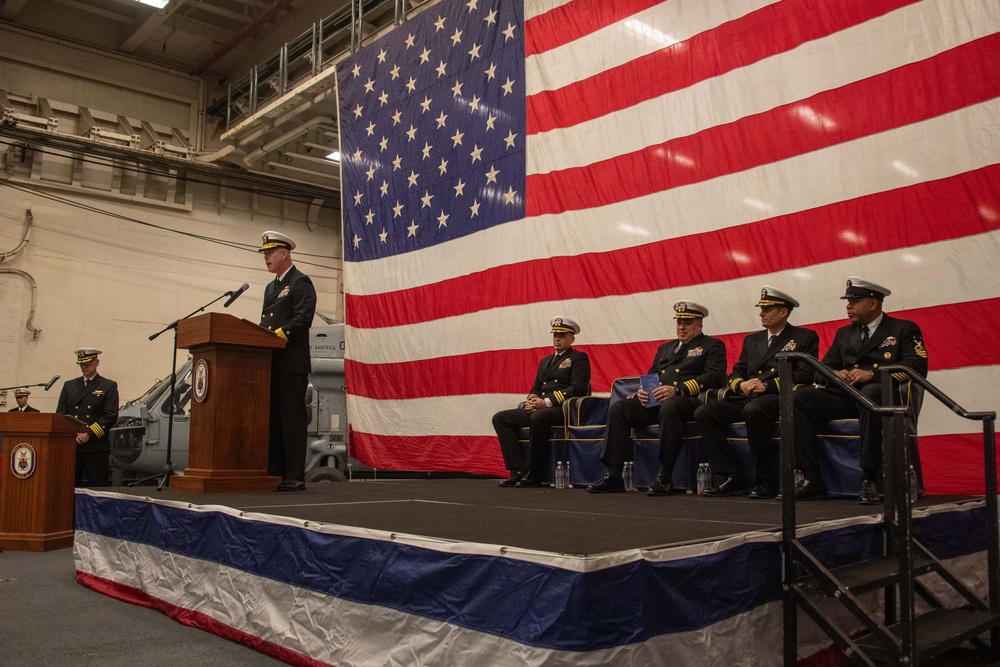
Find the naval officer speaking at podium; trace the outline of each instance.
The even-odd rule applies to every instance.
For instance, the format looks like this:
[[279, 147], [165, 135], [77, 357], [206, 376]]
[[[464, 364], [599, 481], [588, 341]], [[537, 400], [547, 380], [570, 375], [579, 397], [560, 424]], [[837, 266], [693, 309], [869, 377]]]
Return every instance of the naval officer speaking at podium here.
[[263, 254], [267, 270], [277, 277], [265, 289], [260, 325], [275, 333], [287, 342], [286, 348], [272, 350], [268, 475], [284, 477], [278, 491], [304, 490], [305, 460], [308, 420], [305, 397], [311, 367], [309, 349], [309, 330], [314, 316], [317, 299], [315, 289], [310, 279], [292, 264], [291, 251], [297, 246], [287, 235], [268, 230], [262, 234], [262, 245], [258, 251]]
[[84, 347], [74, 350], [82, 376], [64, 383], [57, 405], [56, 412], [73, 418], [81, 422], [81, 432], [77, 434], [75, 484], [78, 488], [84, 486], [101, 487], [109, 485], [110, 430], [117, 420], [119, 405], [119, 396], [116, 382], [98, 374], [100, 349]]

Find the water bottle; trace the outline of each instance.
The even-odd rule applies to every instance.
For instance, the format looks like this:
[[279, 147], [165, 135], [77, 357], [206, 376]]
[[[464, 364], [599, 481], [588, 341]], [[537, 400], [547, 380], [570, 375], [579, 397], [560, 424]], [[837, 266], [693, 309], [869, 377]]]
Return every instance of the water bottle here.
[[561, 460], [557, 462], [555, 473], [555, 489], [566, 489], [566, 478], [564, 466], [562, 461]]
[[623, 473], [624, 491], [635, 491], [634, 470], [634, 461], [627, 461], [624, 464]]
[[711, 470], [708, 463], [700, 463], [696, 474], [697, 488], [697, 492], [699, 495], [704, 493], [704, 491], [711, 488]]
[[569, 459], [566, 459], [564, 467], [564, 488], [573, 488], [571, 483], [570, 476], [570, 463]]

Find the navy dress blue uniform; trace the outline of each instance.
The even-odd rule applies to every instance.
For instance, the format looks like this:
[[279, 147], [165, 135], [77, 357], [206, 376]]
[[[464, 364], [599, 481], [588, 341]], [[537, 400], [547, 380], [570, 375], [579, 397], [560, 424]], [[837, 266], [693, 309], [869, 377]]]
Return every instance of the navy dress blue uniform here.
[[[643, 427], [659, 423], [660, 433], [659, 459], [661, 464], [658, 480], [669, 486], [670, 477], [683, 443], [684, 423], [689, 420], [700, 403], [698, 396], [702, 390], [722, 387], [725, 381], [727, 364], [725, 343], [700, 332], [686, 343], [678, 345], [678, 340], [667, 341], [659, 347], [647, 374], [657, 374], [660, 379], [660, 385], [673, 387], [676, 395], [661, 402], [659, 406], [645, 407], [636, 396], [615, 402], [609, 410], [607, 431], [601, 460], [608, 469], [608, 477], [587, 489], [593, 492], [604, 492], [621, 489], [621, 470], [626, 458], [632, 428]], [[674, 304], [675, 318], [679, 320], [701, 319], [708, 314], [707, 307], [688, 301]]]
[[[75, 486], [92, 486], [101, 487], [109, 485], [110, 430], [117, 420], [119, 405], [119, 394], [116, 382], [102, 376], [98, 373], [88, 380], [78, 377], [64, 383], [57, 404], [56, 412], [75, 418], [83, 423], [91, 438], [85, 443], [76, 446]], [[84, 364], [96, 358], [99, 352], [90, 348], [81, 348], [77, 353], [77, 363]]]
[[[19, 412], [36, 413], [40, 411], [29, 405], [28, 406], [26, 400], [23, 408], [19, 405], [9, 410], [8, 412]], [[14, 394], [16, 399], [26, 399], [32, 393], [26, 389], [15, 389]]]
[[[786, 323], [782, 330], [771, 340], [771, 333], [766, 329], [747, 335], [743, 341], [740, 356], [728, 378], [726, 387], [720, 394], [720, 400], [700, 406], [695, 412], [695, 420], [699, 423], [713, 472], [727, 478], [736, 477], [738, 469], [734, 451], [726, 436], [726, 425], [744, 421], [755, 470], [755, 486], [762, 494], [778, 488], [772, 474], [781, 450], [771, 439], [773, 428], [780, 415], [779, 398], [780, 382], [776, 357], [779, 352], [794, 351], [818, 357], [819, 337], [815, 331]], [[791, 297], [769, 286], [764, 286], [757, 306], [764, 308], [773, 307], [792, 309], [800, 304]], [[808, 367], [796, 363], [793, 373], [794, 385], [812, 384], [814, 374]], [[760, 380], [764, 388], [764, 393], [748, 396], [740, 392], [740, 384], [755, 378]]]
[[[881, 321], [863, 343], [864, 332], [859, 324], [853, 323], [838, 329], [831, 346], [821, 361], [833, 371], [858, 369], [869, 373], [872, 380], [859, 386], [859, 391], [878, 405], [882, 404], [879, 365], [902, 365], [913, 369], [926, 378], [928, 370], [928, 359], [920, 329], [915, 322], [895, 318], [883, 313]], [[874, 482], [881, 471], [882, 453], [881, 418], [862, 409], [846, 394], [834, 388], [800, 387], [793, 393], [796, 457], [796, 462], [806, 480], [815, 487], [819, 487], [820, 464], [816, 450], [817, 429], [832, 420], [858, 418], [860, 423], [861, 465], [866, 481]], [[876, 298], [879, 302], [890, 293], [887, 289], [853, 276], [848, 282], [847, 294], [843, 298]], [[906, 376], [900, 373], [891, 378], [896, 387]], [[900, 403], [898, 390], [894, 393], [896, 405]]]
[[[305, 400], [311, 366], [309, 348], [309, 331], [315, 312], [317, 299], [315, 289], [309, 277], [292, 265], [280, 280], [273, 281], [265, 288], [260, 325], [279, 334], [287, 343], [285, 348], [272, 350], [268, 474], [293, 482], [304, 482], [308, 416]], [[280, 247], [290, 249], [295, 246], [283, 235], [266, 231], [262, 250]]]
[[[589, 357], [586, 353], [570, 347], [560, 353], [546, 356], [540, 361], [534, 383], [528, 397], [536, 396], [546, 400], [551, 406], [529, 412], [522, 407], [501, 411], [494, 415], [492, 422], [498, 437], [505, 467], [511, 472], [512, 485], [524, 477], [534, 481], [540, 478], [549, 449], [550, 428], [564, 423], [562, 406], [569, 398], [589, 395], [591, 369]], [[576, 323], [565, 318], [554, 318], [551, 323], [553, 333], [579, 333], [580, 329]], [[519, 430], [525, 427], [529, 428], [530, 437], [527, 456], [519, 446]]]

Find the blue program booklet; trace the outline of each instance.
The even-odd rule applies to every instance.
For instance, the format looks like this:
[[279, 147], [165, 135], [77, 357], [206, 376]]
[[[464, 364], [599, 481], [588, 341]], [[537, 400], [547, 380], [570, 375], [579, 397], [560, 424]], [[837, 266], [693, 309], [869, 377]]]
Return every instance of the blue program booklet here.
[[656, 388], [660, 386], [660, 381], [657, 374], [648, 374], [639, 377], [641, 387], [648, 395], [648, 402], [646, 403], [646, 407], [652, 407], [660, 405], [660, 401], [653, 397], [653, 393]]

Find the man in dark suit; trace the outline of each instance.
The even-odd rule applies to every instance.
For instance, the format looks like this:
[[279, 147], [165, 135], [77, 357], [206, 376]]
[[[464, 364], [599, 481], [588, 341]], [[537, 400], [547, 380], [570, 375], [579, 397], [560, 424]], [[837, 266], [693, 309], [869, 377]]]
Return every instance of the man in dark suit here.
[[[883, 299], [890, 295], [890, 290], [875, 283], [853, 276], [848, 279], [846, 293], [842, 298], [847, 300], [847, 314], [852, 323], [837, 330], [831, 346], [821, 361], [842, 379], [855, 387], [876, 404], [881, 405], [881, 376], [877, 372], [880, 365], [900, 364], [913, 369], [926, 378], [928, 368], [927, 354], [919, 327], [914, 322], [891, 317], [882, 311]], [[858, 417], [860, 424], [862, 483], [859, 495], [859, 504], [877, 504], [880, 500], [875, 484], [881, 471], [882, 455], [881, 418], [863, 409], [845, 393], [832, 388], [802, 387], [793, 393], [796, 457], [803, 478], [796, 488], [796, 498], [807, 499], [824, 495], [816, 449], [817, 428], [832, 420]], [[902, 373], [892, 377], [894, 385], [907, 378]]]
[[[773, 498], [778, 485], [772, 474], [780, 449], [771, 439], [774, 424], [779, 418], [779, 377], [775, 355], [784, 351], [798, 351], [818, 357], [819, 335], [812, 330], [788, 324], [790, 313], [800, 302], [771, 286], [763, 286], [757, 305], [763, 330], [748, 335], [744, 338], [740, 356], [718, 401], [701, 405], [694, 413], [695, 420], [699, 423], [714, 473], [721, 477], [721, 482], [703, 493], [710, 496], [738, 495], [745, 492], [747, 480], [739, 479], [734, 451], [726, 438], [726, 425], [735, 422], [745, 422], [750, 449], [754, 460], [755, 478], [750, 498], [755, 499]], [[793, 370], [794, 385], [812, 384], [812, 370], [798, 363]]]
[[[534, 487], [542, 485], [542, 469], [548, 453], [550, 428], [564, 423], [562, 404], [569, 398], [588, 395], [591, 371], [589, 358], [586, 353], [571, 348], [581, 327], [570, 319], [558, 317], [550, 321], [554, 352], [540, 361], [534, 384], [525, 401], [517, 408], [498, 412], [493, 417], [492, 422], [498, 438], [506, 467], [510, 472], [510, 477], [499, 483], [501, 487]], [[523, 454], [518, 442], [519, 430], [529, 426], [530, 439], [527, 457]]]
[[102, 487], [109, 485], [109, 467], [110, 445], [109, 432], [117, 420], [119, 403], [117, 383], [98, 374], [101, 350], [94, 348], [77, 348], [75, 352], [82, 376], [64, 383], [57, 404], [56, 412], [72, 417], [82, 422], [81, 431], [76, 437], [76, 462], [75, 483], [77, 487], [89, 486]]
[[277, 276], [265, 289], [260, 324], [286, 341], [286, 348], [273, 350], [271, 370], [268, 474], [284, 478], [277, 491], [305, 490], [304, 476], [308, 420], [305, 398], [311, 367], [309, 349], [309, 331], [315, 312], [317, 297], [311, 280], [293, 265], [291, 252], [296, 246], [290, 238], [278, 232], [268, 231], [262, 235], [261, 249], [268, 271]]
[[9, 412], [39, 412], [37, 409], [28, 405], [28, 398], [31, 393], [27, 388], [18, 388], [14, 390], [14, 394], [17, 405], [17, 407], [10, 409]]
[[653, 496], [672, 495], [672, 472], [683, 443], [684, 423], [689, 420], [700, 403], [698, 396], [701, 390], [723, 386], [727, 364], [725, 344], [720, 340], [703, 334], [703, 318], [708, 316], [708, 308], [691, 301], [678, 301], [674, 306], [677, 340], [664, 343], [659, 348], [647, 375], [658, 375], [659, 384], [651, 394], [660, 405], [648, 406], [650, 395], [641, 387], [634, 396], [614, 403], [609, 410], [608, 424], [602, 461], [608, 469], [606, 476], [587, 490], [593, 493], [606, 493], [624, 490], [622, 471], [632, 428], [660, 424], [660, 471], [647, 493]]

